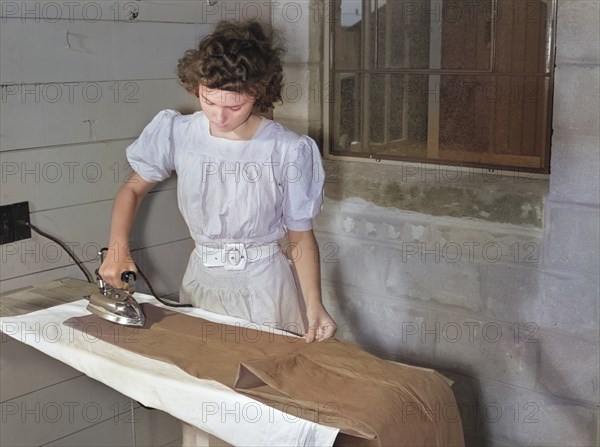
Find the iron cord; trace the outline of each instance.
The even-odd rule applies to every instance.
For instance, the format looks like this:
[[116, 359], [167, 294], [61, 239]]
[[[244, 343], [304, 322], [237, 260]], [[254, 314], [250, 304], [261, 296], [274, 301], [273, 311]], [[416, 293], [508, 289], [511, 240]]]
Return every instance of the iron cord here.
[[[17, 223], [28, 227], [45, 238], [49, 239], [57, 244], [71, 257], [78, 267], [83, 273], [89, 283], [95, 283], [91, 275], [76, 255], [67, 245], [57, 238], [40, 229], [32, 223], [20, 220]], [[147, 285], [153, 297], [163, 304], [170, 307], [193, 307], [192, 304], [183, 304], [170, 302], [165, 300], [158, 296], [147, 277], [135, 262], [136, 269]], [[101, 249], [105, 251], [105, 248]]]
[[193, 304], [187, 304], [175, 303], [167, 301], [158, 296], [158, 295], [154, 290], [150, 282], [146, 276], [143, 272], [139, 267], [137, 263], [135, 263], [136, 269], [147, 285], [151, 293], [151, 295], [161, 303], [167, 306], [172, 307], [193, 307]]
[[17, 223], [28, 227], [32, 230], [44, 237], [51, 240], [57, 244], [73, 259], [76, 264], [84, 274], [88, 282], [95, 283], [92, 277], [83, 264], [77, 257], [74, 252], [70, 249], [61, 241], [57, 238], [41, 230], [34, 225], [30, 223], [25, 221], [19, 220]]

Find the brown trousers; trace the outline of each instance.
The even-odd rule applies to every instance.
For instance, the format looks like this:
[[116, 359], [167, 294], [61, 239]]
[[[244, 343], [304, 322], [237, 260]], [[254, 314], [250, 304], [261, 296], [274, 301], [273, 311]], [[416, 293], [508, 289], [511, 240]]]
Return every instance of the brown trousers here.
[[400, 364], [373, 356], [354, 345], [333, 339], [308, 345], [303, 339], [261, 331], [251, 323], [246, 326], [231, 326], [211, 322], [147, 304], [141, 304], [147, 319], [144, 327], [114, 331], [113, 324], [93, 315], [69, 319], [66, 323], [82, 331], [91, 323], [102, 340], [139, 354], [174, 364], [195, 377], [214, 380], [257, 400], [298, 417], [339, 428], [342, 434], [338, 437], [346, 445], [391, 446], [464, 446], [461, 420], [455, 399], [446, 379], [437, 372]]

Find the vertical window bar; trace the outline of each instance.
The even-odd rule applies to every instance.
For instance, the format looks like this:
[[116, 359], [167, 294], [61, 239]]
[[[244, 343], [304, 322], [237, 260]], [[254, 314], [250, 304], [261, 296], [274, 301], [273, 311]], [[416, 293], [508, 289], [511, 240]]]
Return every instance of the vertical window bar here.
[[[427, 157], [431, 159], [439, 158], [440, 118], [440, 103], [441, 75], [429, 75], [428, 100], [428, 116]], [[433, 70], [441, 68], [441, 52], [442, 46], [441, 42], [442, 36], [442, 14], [443, 0], [430, 0], [430, 4], [431, 10], [439, 11], [439, 16], [437, 21], [435, 15], [430, 15], [430, 28], [429, 69]]]
[[379, 0], [373, 0], [375, 5], [374, 16], [374, 24], [375, 28], [374, 33], [374, 64], [375, 68], [379, 68], [379, 11]]
[[371, 35], [370, 28], [371, 26], [372, 4], [374, 0], [363, 0], [363, 29], [362, 43], [364, 55], [362, 62], [363, 75], [361, 77], [362, 99], [362, 109], [363, 113], [360, 114], [362, 119], [361, 128], [362, 128], [361, 137], [361, 152], [370, 152], [370, 134], [369, 130], [370, 116], [370, 79], [369, 70], [371, 67]]
[[498, 9], [498, 0], [491, 0], [492, 4], [491, 29], [490, 55], [490, 64], [489, 71], [493, 73], [496, 69], [496, 57], [497, 35], [497, 31]]
[[[385, 111], [384, 114], [384, 127], [383, 138], [384, 144], [388, 144], [391, 140], [390, 136], [391, 114], [392, 113], [391, 106], [392, 108], [391, 74], [386, 74], [384, 83], [385, 87], [384, 102]], [[387, 0], [385, 7], [385, 27], [383, 31], [384, 35], [384, 39], [383, 40], [385, 44], [384, 51], [384, 67], [388, 69], [391, 65], [391, 37], [392, 31], [391, 20], [393, 13], [390, 0]], [[397, 107], [399, 105], [394, 104], [393, 107]]]
[[552, 97], [554, 72], [555, 70], [555, 52], [556, 48], [555, 45], [556, 25], [557, 15], [556, 11], [557, 5], [557, 0], [549, 0], [548, 9], [549, 18], [547, 18], [547, 27], [546, 40], [547, 44], [546, 49], [546, 68], [545, 66], [546, 73], [550, 73], [550, 97]]
[[[409, 130], [409, 123], [410, 105], [408, 99], [407, 89], [406, 87], [410, 85], [410, 75], [406, 72], [403, 76], [402, 101], [402, 106], [403, 110], [402, 117], [402, 139], [404, 140], [408, 138]], [[404, 46], [403, 51], [403, 67], [410, 67], [410, 55], [409, 32], [408, 26], [403, 26], [403, 42]]]
[[[546, 114], [546, 118], [543, 123], [543, 135], [545, 136], [544, 147], [548, 147], [552, 137], [552, 110], [554, 90], [556, 39], [557, 0], [550, 0], [548, 4], [548, 10], [549, 18], [547, 18], [547, 32], [546, 36], [547, 48], [546, 47], [547, 64], [545, 68], [549, 75], [546, 82], [548, 83], [545, 89], [543, 108]], [[542, 161], [541, 166], [548, 166], [549, 162], [549, 151], [543, 151], [541, 158]]]

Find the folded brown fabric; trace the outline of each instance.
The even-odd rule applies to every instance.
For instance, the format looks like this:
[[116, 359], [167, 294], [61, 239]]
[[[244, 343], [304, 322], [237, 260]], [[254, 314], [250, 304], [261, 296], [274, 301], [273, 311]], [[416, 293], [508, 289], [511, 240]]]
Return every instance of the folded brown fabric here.
[[81, 331], [88, 331], [104, 341], [136, 353], [173, 364], [195, 377], [217, 381], [237, 391], [292, 415], [337, 428], [348, 436], [339, 436], [340, 440], [349, 445], [388, 446], [464, 446], [461, 421], [453, 394], [446, 380], [439, 373], [380, 359], [353, 345], [333, 339], [308, 345], [303, 339], [261, 331], [253, 324], [231, 326], [208, 321], [144, 303], [142, 307], [146, 317], [146, 325], [142, 328], [120, 327], [117, 332], [114, 324], [93, 315], [68, 319], [65, 323]]
[[314, 343], [299, 351], [259, 360], [241, 362], [235, 389], [260, 398], [267, 398], [293, 407], [307, 401], [321, 411], [319, 422], [335, 426], [342, 421], [346, 433], [375, 440], [364, 445], [446, 446], [463, 445], [462, 427], [453, 395], [443, 376], [435, 372], [387, 361], [366, 353], [357, 346], [338, 342], [334, 343]]

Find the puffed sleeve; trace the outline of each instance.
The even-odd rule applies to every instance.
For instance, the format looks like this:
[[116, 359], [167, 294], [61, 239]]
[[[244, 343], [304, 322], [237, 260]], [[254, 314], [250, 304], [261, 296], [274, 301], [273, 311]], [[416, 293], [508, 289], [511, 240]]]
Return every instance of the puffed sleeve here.
[[169, 109], [159, 112], [145, 128], [137, 139], [127, 148], [126, 152], [128, 160], [134, 172], [138, 173], [143, 179], [149, 182], [159, 182], [164, 180], [169, 177], [174, 169], [173, 119], [180, 113]]
[[288, 229], [294, 231], [306, 231], [312, 229], [312, 220], [321, 210], [323, 197], [324, 171], [321, 157], [316, 142], [309, 137], [303, 136], [295, 146], [290, 149], [283, 166], [282, 176], [284, 189], [283, 214], [283, 222]]

